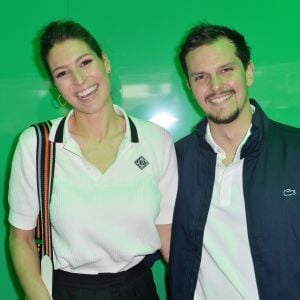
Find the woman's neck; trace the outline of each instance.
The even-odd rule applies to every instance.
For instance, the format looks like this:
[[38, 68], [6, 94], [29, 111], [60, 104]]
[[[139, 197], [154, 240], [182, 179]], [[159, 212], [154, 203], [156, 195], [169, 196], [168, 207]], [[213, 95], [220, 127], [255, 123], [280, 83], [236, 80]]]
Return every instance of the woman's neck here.
[[112, 105], [107, 108], [93, 114], [87, 114], [74, 110], [74, 114], [70, 117], [69, 122], [69, 126], [71, 134], [76, 138], [86, 139], [90, 140], [91, 139], [96, 140], [100, 142], [104, 139], [112, 137], [125, 131], [125, 119], [121, 116], [116, 113]]

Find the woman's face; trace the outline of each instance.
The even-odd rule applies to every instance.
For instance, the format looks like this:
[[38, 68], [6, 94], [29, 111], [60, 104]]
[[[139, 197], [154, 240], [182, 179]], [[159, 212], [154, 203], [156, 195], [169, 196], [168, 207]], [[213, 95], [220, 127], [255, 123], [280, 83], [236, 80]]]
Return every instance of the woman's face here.
[[48, 57], [48, 64], [52, 74], [54, 82], [58, 90], [65, 99], [76, 111], [89, 114], [95, 113], [103, 108], [107, 103], [111, 102], [110, 90], [110, 82], [108, 75], [111, 70], [109, 61], [105, 55], [100, 59], [95, 52], [94, 53], [85, 42], [75, 39], [69, 39], [55, 45], [50, 51]]

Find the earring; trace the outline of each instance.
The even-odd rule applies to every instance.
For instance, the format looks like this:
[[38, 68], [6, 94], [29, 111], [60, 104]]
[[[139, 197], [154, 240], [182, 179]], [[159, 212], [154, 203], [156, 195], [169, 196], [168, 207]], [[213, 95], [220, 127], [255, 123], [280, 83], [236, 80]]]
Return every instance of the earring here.
[[60, 93], [57, 98], [57, 100], [59, 103], [61, 107], [65, 107], [67, 103], [67, 102], [65, 99], [63, 103], [61, 99], [62, 97]]

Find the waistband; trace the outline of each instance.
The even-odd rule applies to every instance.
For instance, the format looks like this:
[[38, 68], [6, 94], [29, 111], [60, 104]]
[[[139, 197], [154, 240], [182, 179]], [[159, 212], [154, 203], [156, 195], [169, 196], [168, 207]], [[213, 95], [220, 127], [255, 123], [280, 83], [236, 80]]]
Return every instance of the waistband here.
[[115, 273], [109, 273], [89, 274], [73, 273], [60, 270], [54, 270], [53, 274], [53, 278], [54, 284], [63, 285], [73, 286], [85, 288], [105, 287], [117, 285], [127, 282], [131, 281], [138, 277], [146, 270], [150, 269], [145, 265], [143, 261], [128, 270]]

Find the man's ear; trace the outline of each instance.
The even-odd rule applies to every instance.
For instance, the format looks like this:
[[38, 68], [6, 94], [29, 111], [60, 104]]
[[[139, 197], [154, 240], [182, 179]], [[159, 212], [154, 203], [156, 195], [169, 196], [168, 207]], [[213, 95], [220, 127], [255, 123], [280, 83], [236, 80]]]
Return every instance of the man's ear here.
[[254, 81], [254, 65], [252, 61], [250, 61], [247, 67], [246, 72], [246, 79], [247, 85], [248, 87], [252, 86], [252, 85]]
[[186, 84], [189, 90], [191, 90], [190, 82], [188, 78], [186, 78]]

